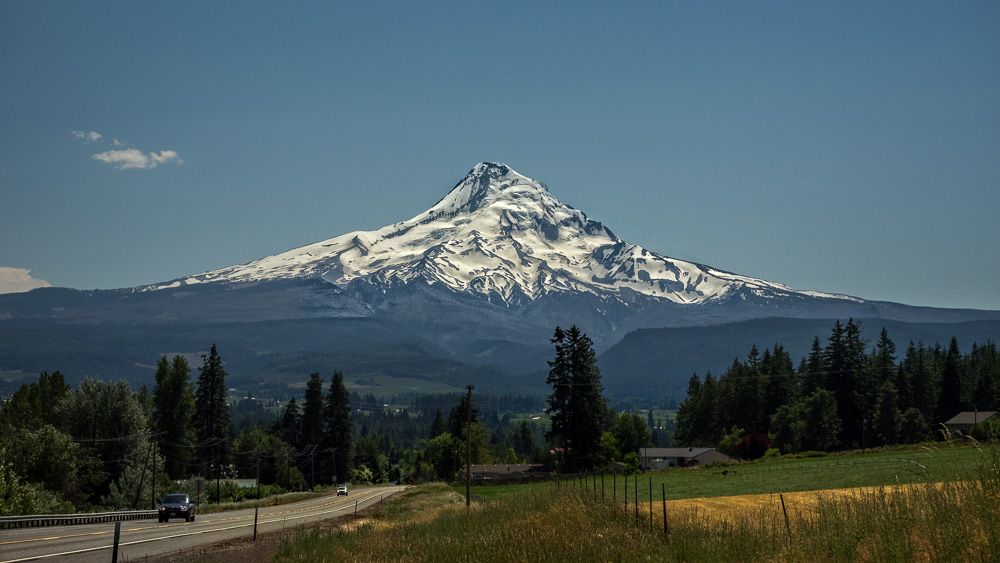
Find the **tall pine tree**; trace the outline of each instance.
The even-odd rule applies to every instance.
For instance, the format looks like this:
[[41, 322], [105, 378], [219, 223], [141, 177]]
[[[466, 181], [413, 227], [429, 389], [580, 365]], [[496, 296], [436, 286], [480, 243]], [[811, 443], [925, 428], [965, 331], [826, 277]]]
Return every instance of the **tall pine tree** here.
[[222, 476], [222, 468], [228, 463], [229, 449], [230, 415], [225, 378], [227, 374], [214, 343], [209, 355], [202, 355], [203, 361], [200, 372], [195, 398], [195, 421], [199, 450], [201, 454], [199, 469], [207, 471], [213, 476], [217, 478]]
[[333, 452], [333, 477], [338, 483], [347, 481], [352, 444], [352, 421], [349, 394], [344, 383], [343, 374], [335, 370], [327, 395], [324, 415], [326, 432], [323, 445]]
[[310, 373], [310, 379], [306, 385], [303, 407], [301, 434], [302, 445], [306, 447], [313, 446], [317, 447], [321, 444], [323, 436], [324, 404], [323, 381], [318, 372]]
[[183, 356], [176, 355], [170, 363], [164, 355], [158, 363], [152, 397], [153, 403], [152, 424], [159, 446], [159, 450], [165, 461], [165, 470], [171, 478], [177, 480], [185, 476], [190, 460], [191, 445], [194, 432], [192, 413], [195, 408], [194, 386], [190, 378], [191, 369]]
[[605, 428], [604, 422], [607, 406], [595, 353], [592, 347], [592, 341], [576, 327], [572, 326], [569, 330], [563, 331], [557, 327], [552, 341], [556, 346], [556, 356], [554, 361], [549, 362], [550, 372], [547, 381], [553, 388], [547, 411], [553, 424], [547, 437], [564, 451], [567, 471], [572, 472], [593, 468], [600, 454], [600, 441]]

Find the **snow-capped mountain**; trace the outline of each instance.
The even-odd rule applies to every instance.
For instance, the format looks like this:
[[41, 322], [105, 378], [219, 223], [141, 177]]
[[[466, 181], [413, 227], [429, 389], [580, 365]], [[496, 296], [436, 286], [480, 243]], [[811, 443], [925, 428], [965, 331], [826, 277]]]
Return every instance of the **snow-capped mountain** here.
[[[874, 331], [887, 319], [896, 323], [895, 341], [947, 339], [958, 333], [980, 342], [1000, 332], [1000, 311], [934, 309], [805, 291], [664, 256], [620, 239], [607, 227], [559, 201], [541, 184], [499, 163], [480, 163], [432, 208], [410, 219], [372, 231], [354, 232], [241, 265], [143, 287], [90, 291], [48, 287], [0, 297], [0, 369], [30, 373], [52, 370], [148, 384], [160, 356], [176, 351], [194, 354], [215, 342], [224, 350], [231, 372], [249, 381], [291, 381], [310, 372], [338, 368], [355, 376], [381, 374], [405, 380], [408, 389], [417, 390], [421, 379], [460, 388], [468, 384], [498, 393], [538, 393], [552, 353], [550, 339], [554, 327], [576, 325], [593, 340], [598, 352], [611, 354], [602, 362], [609, 391], [621, 397], [648, 396], [654, 386], [681, 397], [691, 373], [744, 354], [751, 343], [790, 342], [791, 334], [804, 344], [792, 355], [807, 354], [810, 337], [833, 321], [805, 324], [801, 320], [863, 318]], [[635, 347], [634, 342], [651, 342], [661, 353]], [[619, 349], [616, 345], [631, 335], [633, 343]]]
[[632, 292], [675, 304], [692, 304], [718, 301], [738, 293], [763, 298], [802, 295], [818, 298], [861, 301], [838, 295], [796, 291], [777, 283], [741, 276], [685, 261], [668, 258], [618, 238], [609, 228], [553, 197], [544, 184], [523, 175], [500, 163], [479, 163], [435, 206], [411, 219], [371, 231], [357, 231], [241, 265], [224, 268], [145, 288], [152, 290], [215, 282], [234, 283], [296, 279], [321, 279], [340, 288], [359, 281], [384, 288], [419, 283], [448, 288], [454, 292], [482, 297], [496, 304], [518, 305], [551, 295], [591, 294], [606, 299], [621, 300], [623, 293]]

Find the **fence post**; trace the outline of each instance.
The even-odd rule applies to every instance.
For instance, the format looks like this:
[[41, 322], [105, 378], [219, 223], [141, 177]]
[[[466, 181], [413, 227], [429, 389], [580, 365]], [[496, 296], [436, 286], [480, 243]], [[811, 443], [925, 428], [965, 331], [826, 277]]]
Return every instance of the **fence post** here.
[[653, 505], [652, 496], [653, 492], [651, 474], [649, 477], [649, 489], [650, 511], [649, 515], [650, 517], [650, 530], [652, 533], [653, 525]]
[[791, 536], [791, 533], [789, 521], [785, 504], [783, 497], [783, 494], [779, 494], [781, 502], [783, 512], [787, 530], [789, 534], [789, 540]]
[[665, 493], [665, 483], [661, 484], [662, 500], [663, 511], [664, 527], [664, 531], [665, 537], [669, 537], [669, 532], [667, 518], [666, 502]]
[[635, 478], [635, 503], [634, 501], [635, 509], [635, 523], [636, 529], [638, 526], [639, 516], [638, 493], [638, 473], [636, 473]]

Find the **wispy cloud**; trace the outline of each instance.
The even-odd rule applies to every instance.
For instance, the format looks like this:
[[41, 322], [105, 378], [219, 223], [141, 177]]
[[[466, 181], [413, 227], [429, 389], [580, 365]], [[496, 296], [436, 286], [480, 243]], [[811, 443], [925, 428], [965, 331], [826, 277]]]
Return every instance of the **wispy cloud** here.
[[36, 288], [45, 287], [51, 287], [50, 283], [44, 280], [32, 278], [29, 269], [6, 267], [0, 267], [0, 294], [26, 292]]
[[76, 138], [82, 140], [87, 143], [96, 141], [100, 140], [103, 136], [99, 133], [95, 131], [86, 132], [77, 130], [79, 131], [72, 131], [71, 134]]
[[162, 164], [174, 163], [179, 164], [184, 162], [174, 150], [165, 150], [158, 152], [143, 153], [137, 149], [131, 148], [120, 150], [111, 150], [96, 154], [92, 158], [112, 165], [118, 169], [150, 169]]
[[[109, 164], [118, 170], [131, 169], [151, 169], [163, 164], [180, 164], [184, 162], [175, 150], [164, 150], [146, 153], [136, 148], [123, 148], [102, 152], [92, 155], [93, 159]], [[102, 141], [103, 135], [95, 131], [86, 132], [81, 130], [70, 131], [74, 137], [88, 144], [94, 142]], [[113, 137], [110, 143], [115, 147], [125, 147], [130, 144]]]

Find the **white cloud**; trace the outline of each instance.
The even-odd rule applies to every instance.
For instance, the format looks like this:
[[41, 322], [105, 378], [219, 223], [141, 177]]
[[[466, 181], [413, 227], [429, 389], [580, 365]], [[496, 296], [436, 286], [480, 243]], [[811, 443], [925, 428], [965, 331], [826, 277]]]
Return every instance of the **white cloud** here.
[[113, 145], [116, 146], [121, 146], [125, 145], [125, 143], [116, 138], [113, 138]]
[[146, 154], [136, 149], [124, 149], [122, 150], [111, 150], [96, 154], [92, 158], [112, 165], [118, 169], [149, 169], [154, 168], [161, 164], [174, 163], [180, 164], [184, 162], [174, 150], [165, 150], [158, 153], [153, 152]]
[[52, 287], [49, 282], [39, 279], [31, 278], [29, 269], [6, 267], [0, 266], [0, 294], [25, 292], [42, 287]]
[[90, 131], [89, 133], [82, 131], [72, 131], [71, 133], [75, 138], [80, 139], [87, 143], [97, 141], [103, 137], [101, 134], [94, 131]]

